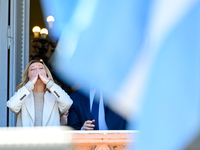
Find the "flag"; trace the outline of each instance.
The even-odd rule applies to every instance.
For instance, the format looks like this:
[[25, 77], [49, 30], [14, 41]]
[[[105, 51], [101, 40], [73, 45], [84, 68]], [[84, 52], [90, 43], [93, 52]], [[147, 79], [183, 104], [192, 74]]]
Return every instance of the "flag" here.
[[[64, 22], [66, 23], [58, 29], [54, 28], [53, 31], [60, 33], [59, 40], [52, 62], [57, 73], [63, 81], [72, 85], [76, 83], [83, 85], [87, 83], [92, 83], [103, 89], [109, 101], [110, 106], [132, 122], [129, 128], [134, 130], [136, 125], [139, 130], [138, 142], [131, 148], [141, 150], [177, 150], [185, 149], [199, 133], [200, 95], [200, 66], [200, 1], [196, 0], [150, 0], [148, 1], [140, 0], [135, 1], [131, 0], [123, 1], [117, 0], [113, 1], [97, 0], [78, 0], [73, 6], [69, 19], [61, 19], [60, 26]], [[56, 13], [55, 20], [68, 12], [67, 10], [62, 9]], [[65, 2], [61, 3], [57, 1], [53, 6], [65, 5]]]

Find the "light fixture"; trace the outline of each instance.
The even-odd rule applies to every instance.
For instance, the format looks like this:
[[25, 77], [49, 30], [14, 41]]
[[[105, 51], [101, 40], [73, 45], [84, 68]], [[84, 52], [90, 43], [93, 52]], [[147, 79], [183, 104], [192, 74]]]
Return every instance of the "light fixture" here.
[[47, 17], [47, 22], [54, 22], [55, 20], [53, 16], [51, 15]]
[[41, 37], [42, 39], [46, 39], [46, 38], [48, 34], [48, 30], [46, 28], [42, 28], [40, 32]]
[[53, 27], [53, 23], [55, 20], [53, 16], [51, 15], [46, 18], [48, 19], [46, 19], [49, 25], [49, 28], [52, 28]]
[[46, 28], [42, 28], [42, 29], [38, 26], [34, 26], [32, 30], [34, 35], [34, 37], [32, 41], [32, 46], [34, 49], [32, 52], [31, 56], [30, 54], [31, 59], [35, 59], [44, 61], [47, 65], [48, 59], [54, 51], [55, 49], [56, 43], [53, 42], [49, 39], [47, 39], [48, 31]]
[[42, 29], [38, 26], [34, 26], [32, 30], [34, 35], [34, 38], [39, 38], [41, 34], [41, 38], [43, 39], [46, 39], [48, 34], [48, 30], [46, 28], [42, 28]]
[[33, 34], [34, 34], [34, 38], [39, 38], [39, 34], [41, 29], [40, 28], [39, 26], [34, 26], [32, 30]]

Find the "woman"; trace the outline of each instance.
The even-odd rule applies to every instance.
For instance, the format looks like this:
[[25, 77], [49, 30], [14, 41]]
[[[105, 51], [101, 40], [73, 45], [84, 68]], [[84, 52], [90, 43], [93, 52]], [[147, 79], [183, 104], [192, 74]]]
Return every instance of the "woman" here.
[[18, 90], [10, 99], [7, 103], [7, 105], [11, 111], [17, 114], [17, 126], [44, 126], [60, 126], [60, 116], [68, 110], [72, 104], [72, 101], [67, 93], [63, 90], [56, 84], [54, 82], [51, 74], [49, 70], [43, 62], [36, 60], [32, 60], [28, 65], [23, 73], [22, 82], [17, 88]]

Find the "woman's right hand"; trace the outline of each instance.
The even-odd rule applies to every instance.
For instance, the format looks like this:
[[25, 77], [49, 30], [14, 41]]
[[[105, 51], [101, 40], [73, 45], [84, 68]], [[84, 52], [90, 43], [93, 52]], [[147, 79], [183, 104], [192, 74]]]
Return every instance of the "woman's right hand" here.
[[37, 80], [39, 75], [38, 72], [35, 72], [31, 78], [30, 80], [35, 86], [35, 84]]

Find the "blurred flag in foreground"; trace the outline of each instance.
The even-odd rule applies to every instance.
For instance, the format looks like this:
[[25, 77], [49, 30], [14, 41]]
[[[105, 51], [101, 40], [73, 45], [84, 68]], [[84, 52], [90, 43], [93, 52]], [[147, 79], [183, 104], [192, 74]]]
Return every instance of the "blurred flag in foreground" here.
[[[53, 58], [55, 69], [58, 74], [63, 80], [71, 85], [75, 83], [83, 84], [88, 83], [94, 83], [99, 87], [104, 89], [105, 93], [108, 98], [112, 108], [116, 110], [125, 117], [133, 122], [137, 121], [140, 132], [138, 142], [135, 148], [141, 150], [174, 150], [185, 149], [198, 134], [200, 125], [200, 21], [200, 0], [153, 0], [148, 1], [140, 0], [136, 1], [130, 0], [125, 1], [117, 0], [106, 1], [104, 0], [80, 0], [73, 4], [74, 9], [69, 11], [65, 9], [58, 10], [54, 17], [59, 18], [65, 14], [71, 16], [66, 21], [61, 19], [60, 23], [63, 25], [58, 29], [53, 30], [61, 32], [55, 54]], [[60, 6], [69, 5], [69, 1], [53, 1], [41, 0], [43, 6], [44, 14]], [[134, 130], [134, 125], [129, 128]]]

